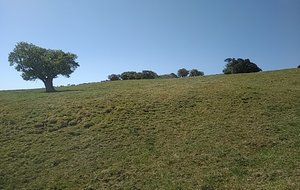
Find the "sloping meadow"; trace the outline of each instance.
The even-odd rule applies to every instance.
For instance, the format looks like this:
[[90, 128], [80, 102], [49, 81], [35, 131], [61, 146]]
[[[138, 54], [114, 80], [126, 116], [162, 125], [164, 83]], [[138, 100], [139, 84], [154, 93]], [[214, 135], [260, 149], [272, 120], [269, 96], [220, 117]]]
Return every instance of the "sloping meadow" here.
[[300, 186], [300, 69], [250, 74], [222, 75], [188, 78], [105, 82], [58, 88], [58, 93], [45, 93], [41, 90], [7, 91], [0, 92], [0, 189], [295, 189]]

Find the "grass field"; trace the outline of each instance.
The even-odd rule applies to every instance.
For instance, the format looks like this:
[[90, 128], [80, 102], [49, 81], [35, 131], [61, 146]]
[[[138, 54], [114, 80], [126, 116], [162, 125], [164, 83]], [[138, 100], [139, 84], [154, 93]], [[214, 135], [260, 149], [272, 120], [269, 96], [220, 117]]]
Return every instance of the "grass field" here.
[[42, 90], [0, 91], [0, 189], [176, 189], [300, 189], [300, 69], [287, 70], [249, 74], [221, 75], [191, 78], [105, 82], [58, 88], [59, 93], [46, 93]]

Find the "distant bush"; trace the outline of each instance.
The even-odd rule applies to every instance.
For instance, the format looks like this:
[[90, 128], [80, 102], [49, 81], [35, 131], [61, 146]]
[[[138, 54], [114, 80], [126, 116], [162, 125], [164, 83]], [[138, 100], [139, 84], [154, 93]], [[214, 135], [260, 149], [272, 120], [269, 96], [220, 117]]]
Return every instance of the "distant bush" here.
[[189, 75], [189, 71], [187, 69], [183, 68], [181, 69], [179, 69], [177, 73], [178, 77], [187, 77]]
[[178, 76], [174, 73], [170, 73], [170, 76], [173, 78], [178, 78]]
[[108, 79], [111, 81], [121, 80], [120, 75], [114, 74], [112, 74], [108, 76]]
[[159, 78], [163, 79], [174, 78], [178, 78], [176, 74], [175, 73], [171, 73], [169, 74], [159, 75]]
[[224, 74], [229, 74], [242, 73], [246, 73], [257, 72], [262, 71], [256, 64], [252, 62], [248, 59], [244, 59], [246, 60], [239, 58], [238, 59], [232, 58], [228, 58], [224, 61], [227, 62], [223, 71]]
[[143, 79], [143, 74], [140, 72], [136, 72], [135, 77], [135, 79]]
[[142, 73], [142, 79], [153, 79], [158, 78], [157, 72], [156, 74], [155, 72], [148, 70], [143, 70]]
[[192, 69], [189, 74], [189, 77], [202, 76], [204, 75], [204, 72], [200, 71], [196, 69]]
[[158, 78], [157, 72], [156, 74], [155, 72], [148, 70], [144, 70], [141, 72], [129, 71], [121, 73], [120, 75], [112, 74], [108, 76], [108, 79], [111, 80], [129, 80], [146, 79], [153, 79]]
[[142, 79], [142, 73], [140, 73], [133, 71], [129, 71], [127, 72], [123, 72], [120, 76], [121, 79], [124, 80], [129, 80]]

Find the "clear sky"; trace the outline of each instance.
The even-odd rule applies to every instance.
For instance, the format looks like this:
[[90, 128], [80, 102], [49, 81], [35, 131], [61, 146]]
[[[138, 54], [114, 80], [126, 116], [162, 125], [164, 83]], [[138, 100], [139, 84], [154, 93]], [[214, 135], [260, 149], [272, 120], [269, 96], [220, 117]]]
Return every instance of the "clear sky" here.
[[54, 86], [90, 82], [97, 82], [107, 79], [107, 75], [114, 73], [118, 74], [125, 71], [133, 71], [152, 70], [160, 74], [175, 72], [181, 68], [191, 69], [195, 68], [205, 72], [205, 74], [214, 74], [221, 73], [225, 64], [224, 59], [230, 57], [249, 58], [264, 70], [274, 70], [286, 68], [296, 68], [300, 63], [300, 0], [0, 0], [0, 89], [43, 88], [43, 83], [39, 81], [34, 82], [22, 80], [20, 73], [8, 64], [8, 55], [13, 49], [17, 42], [26, 41], [45, 48], [58, 49], [77, 54], [80, 67], [68, 78], [60, 77], [54, 80]]

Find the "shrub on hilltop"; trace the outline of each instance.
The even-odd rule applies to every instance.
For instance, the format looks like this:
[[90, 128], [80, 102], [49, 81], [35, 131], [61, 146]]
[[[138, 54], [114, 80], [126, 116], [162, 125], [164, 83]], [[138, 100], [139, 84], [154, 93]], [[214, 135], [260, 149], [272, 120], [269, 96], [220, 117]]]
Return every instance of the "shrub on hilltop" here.
[[142, 79], [153, 79], [158, 78], [157, 72], [156, 74], [155, 72], [148, 70], [143, 70], [142, 73]]
[[189, 74], [189, 77], [202, 76], [204, 75], [204, 72], [200, 71], [196, 69], [192, 69]]
[[112, 74], [108, 76], [108, 79], [111, 81], [121, 80], [120, 75], [114, 74]]
[[224, 70], [223, 68], [223, 73], [226, 74], [244, 73], [246, 73], [257, 72], [262, 71], [256, 64], [252, 62], [248, 59], [244, 59], [238, 58], [239, 59], [232, 58], [228, 58], [223, 61], [227, 62], [227, 65], [226, 63]]
[[181, 69], [179, 69], [177, 73], [178, 77], [187, 77], [189, 75], [189, 71], [187, 69], [183, 68]]
[[178, 78], [178, 76], [174, 73], [169, 73], [171, 74], [167, 74], [159, 75], [159, 78], [164, 79], [174, 78]]
[[123, 72], [120, 76], [121, 79], [124, 80], [129, 80], [142, 79], [142, 73], [140, 73], [133, 71], [126, 71], [128, 72]]

